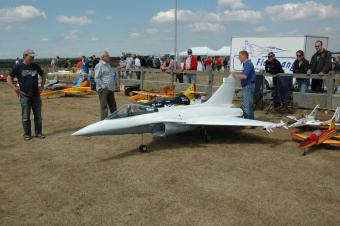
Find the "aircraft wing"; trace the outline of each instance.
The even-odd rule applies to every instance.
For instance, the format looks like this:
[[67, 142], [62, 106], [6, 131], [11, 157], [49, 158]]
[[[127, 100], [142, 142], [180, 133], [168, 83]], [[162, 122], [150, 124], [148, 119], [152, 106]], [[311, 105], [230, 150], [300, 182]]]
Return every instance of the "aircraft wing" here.
[[189, 120], [185, 122], [185, 124], [190, 125], [214, 126], [249, 126], [262, 127], [268, 131], [269, 132], [271, 132], [273, 128], [276, 128], [286, 126], [282, 123], [274, 123], [261, 121], [257, 120], [253, 120], [236, 117], [230, 116], [217, 116], [215, 117], [198, 117], [192, 118]]
[[305, 140], [310, 136], [303, 134], [301, 134], [296, 132], [292, 132], [291, 135], [292, 138], [295, 138], [301, 140]]
[[340, 141], [331, 139], [329, 139], [323, 142], [323, 144], [324, 144], [339, 145], [340, 147]]
[[298, 120], [295, 116], [291, 115], [289, 115], [285, 116], [289, 119], [297, 122]]

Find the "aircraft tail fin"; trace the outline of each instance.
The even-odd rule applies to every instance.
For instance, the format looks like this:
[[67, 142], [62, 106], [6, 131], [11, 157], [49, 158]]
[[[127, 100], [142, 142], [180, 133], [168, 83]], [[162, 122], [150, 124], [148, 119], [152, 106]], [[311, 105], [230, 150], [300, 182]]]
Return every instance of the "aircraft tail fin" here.
[[330, 123], [334, 120], [336, 122], [338, 122], [340, 118], [340, 107], [337, 107], [334, 114], [330, 120], [328, 120], [328, 123]]
[[315, 107], [309, 115], [310, 116], [315, 118], [316, 115], [318, 110], [320, 107], [319, 103], [318, 105], [315, 106]]
[[204, 104], [211, 105], [228, 104], [232, 104], [233, 98], [234, 98], [235, 86], [236, 81], [234, 77], [232, 76], [230, 76], [226, 78], [223, 78], [223, 82], [222, 84], [216, 91]]
[[332, 119], [329, 127], [328, 130], [335, 130], [336, 128], [335, 118], [333, 119]]
[[190, 99], [190, 100], [193, 99], [195, 94], [197, 90], [196, 88], [196, 84], [194, 82], [193, 85], [192, 83], [184, 93], [184, 95]]

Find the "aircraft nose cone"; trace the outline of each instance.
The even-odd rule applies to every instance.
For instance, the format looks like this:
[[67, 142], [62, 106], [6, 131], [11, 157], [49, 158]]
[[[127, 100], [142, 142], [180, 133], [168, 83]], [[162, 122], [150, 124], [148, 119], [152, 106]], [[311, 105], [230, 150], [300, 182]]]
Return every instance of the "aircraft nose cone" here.
[[72, 136], [91, 136], [101, 134], [99, 133], [103, 132], [103, 127], [104, 121], [100, 121], [100, 122], [95, 123], [85, 127], [79, 130], [72, 134]]

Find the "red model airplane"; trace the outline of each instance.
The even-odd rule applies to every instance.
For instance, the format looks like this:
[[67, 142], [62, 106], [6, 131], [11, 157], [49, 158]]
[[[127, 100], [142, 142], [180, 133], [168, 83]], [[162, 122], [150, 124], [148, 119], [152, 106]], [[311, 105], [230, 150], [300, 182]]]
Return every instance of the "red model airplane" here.
[[309, 148], [313, 146], [317, 146], [321, 144], [325, 144], [334, 145], [340, 146], [340, 136], [336, 134], [335, 120], [333, 119], [328, 129], [326, 130], [317, 130], [310, 134], [302, 134], [295, 132], [291, 133], [291, 137], [295, 139], [302, 140], [303, 142], [298, 147], [304, 150], [303, 155], [305, 155], [306, 154], [305, 149]]

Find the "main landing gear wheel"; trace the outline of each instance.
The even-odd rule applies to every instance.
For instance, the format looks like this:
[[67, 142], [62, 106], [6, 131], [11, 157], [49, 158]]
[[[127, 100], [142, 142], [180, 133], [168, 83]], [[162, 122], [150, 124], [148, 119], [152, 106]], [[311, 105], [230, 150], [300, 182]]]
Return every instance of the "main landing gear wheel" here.
[[144, 153], [148, 151], [148, 149], [147, 145], [140, 145], [139, 148], [140, 152], [143, 152]]

